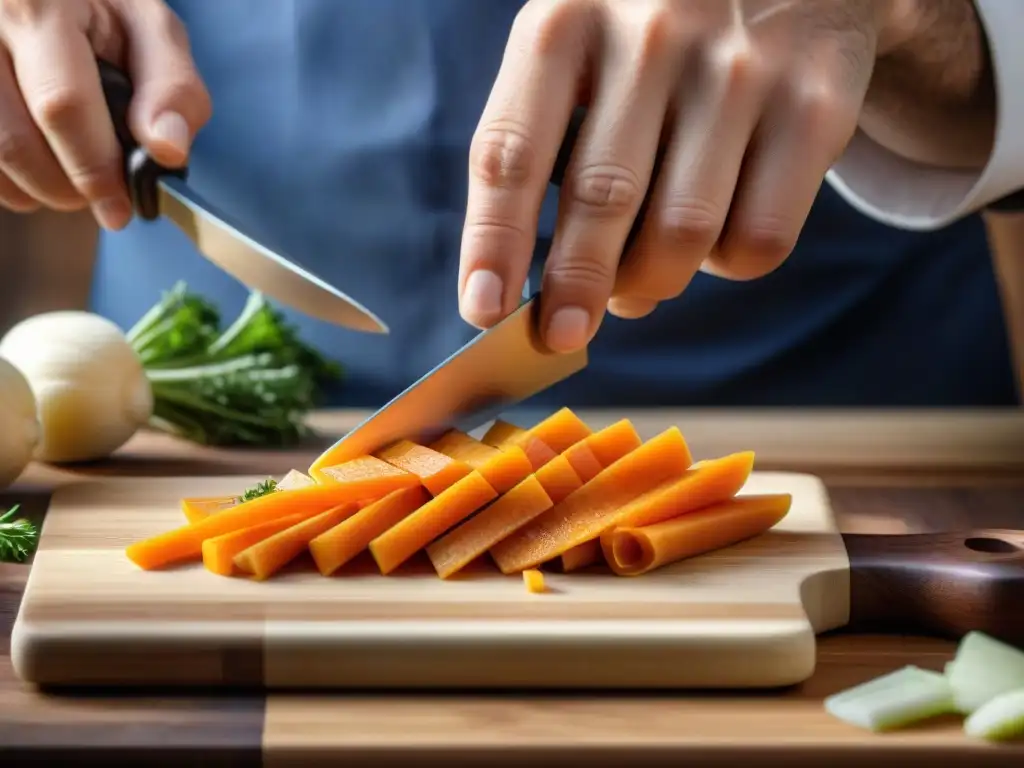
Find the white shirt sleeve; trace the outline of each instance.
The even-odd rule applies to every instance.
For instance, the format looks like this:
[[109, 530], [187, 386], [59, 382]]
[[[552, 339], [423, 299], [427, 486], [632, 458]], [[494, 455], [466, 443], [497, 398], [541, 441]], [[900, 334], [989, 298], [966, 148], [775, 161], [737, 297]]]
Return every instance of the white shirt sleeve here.
[[977, 10], [988, 39], [997, 98], [997, 123], [993, 151], [985, 168], [980, 172], [933, 168], [907, 160], [887, 150], [858, 131], [843, 155], [826, 175], [827, 180], [850, 204], [867, 215], [890, 225], [906, 229], [925, 230], [937, 229], [976, 211], [1024, 187], [1024, 44], [1020, 41], [1024, 30], [1024, 0], [974, 0]]

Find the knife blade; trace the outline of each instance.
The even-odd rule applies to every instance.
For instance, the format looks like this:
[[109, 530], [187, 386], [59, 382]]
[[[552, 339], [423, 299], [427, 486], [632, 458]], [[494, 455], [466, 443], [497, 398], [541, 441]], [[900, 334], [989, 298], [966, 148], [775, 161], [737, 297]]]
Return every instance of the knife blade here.
[[315, 461], [310, 470], [344, 462], [361, 455], [371, 454], [400, 439], [428, 441], [451, 428], [469, 431], [491, 420], [507, 409], [582, 370], [588, 363], [587, 348], [571, 353], [555, 353], [543, 345], [537, 330], [538, 301], [535, 295], [500, 322], [481, 333], [338, 441]]
[[105, 97], [124, 157], [126, 178], [136, 216], [148, 222], [164, 216], [186, 234], [204, 257], [251, 289], [260, 291], [270, 298], [314, 318], [362, 332], [389, 333], [387, 325], [365, 306], [280, 253], [270, 249], [250, 237], [228, 216], [198, 194], [187, 184], [188, 168], [172, 169], [161, 167], [135, 140], [128, 126], [127, 116], [133, 93], [133, 86], [127, 74], [103, 60], [97, 60]]

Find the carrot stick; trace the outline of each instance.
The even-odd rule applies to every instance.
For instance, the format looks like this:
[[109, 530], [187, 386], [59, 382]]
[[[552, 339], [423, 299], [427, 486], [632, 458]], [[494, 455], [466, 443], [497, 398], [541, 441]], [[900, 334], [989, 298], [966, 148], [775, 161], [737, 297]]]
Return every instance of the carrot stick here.
[[766, 532], [783, 519], [790, 509], [792, 498], [788, 493], [739, 497], [678, 517], [644, 527], [619, 527], [605, 532], [600, 539], [605, 559], [616, 574], [623, 576], [636, 576], [675, 562], [726, 547]]
[[602, 552], [598, 539], [592, 539], [568, 550], [559, 557], [562, 571], [568, 573], [598, 563], [602, 558]]
[[[660, 522], [731, 498], [743, 488], [753, 468], [754, 452], [742, 452], [696, 463], [679, 477], [670, 479], [627, 503], [607, 521], [607, 528], [618, 526], [640, 527]], [[595, 545], [588, 550], [575, 553], [572, 548], [561, 555], [561, 564], [564, 571], [574, 570], [600, 560], [600, 554]], [[587, 544], [597, 543], [598, 532]]]
[[535, 471], [535, 475], [542, 486], [554, 504], [558, 504], [572, 493], [582, 487], [583, 482], [564, 455], [558, 455]]
[[505, 493], [531, 474], [533, 470], [531, 462], [524, 451], [519, 446], [511, 446], [503, 450], [495, 448], [475, 439], [466, 433], [454, 429], [447, 432], [429, 446], [433, 450], [467, 464], [473, 469], [478, 470], [499, 495]]
[[239, 503], [237, 496], [221, 496], [219, 497], [190, 497], [181, 499], [180, 505], [186, 519], [190, 523], [196, 523], [215, 513], [221, 512], [225, 509], [235, 506]]
[[562, 408], [527, 431], [499, 420], [494, 423], [482, 439], [484, 443], [503, 450], [517, 446], [523, 449], [530, 459], [535, 471], [559, 454], [590, 435], [592, 430], [568, 408]]
[[537, 566], [575, 546], [600, 535], [619, 508], [641, 494], [671, 478], [681, 476], [692, 463], [692, 457], [679, 428], [672, 427], [629, 453], [603, 470], [591, 481], [559, 503], [491, 548], [490, 552], [501, 570], [506, 574]]
[[382, 573], [390, 573], [440, 535], [497, 497], [496, 493], [479, 472], [474, 471], [425, 504], [369, 543], [369, 548]]
[[314, 485], [316, 481], [300, 471], [292, 469], [282, 477], [275, 487], [275, 491], [280, 491], [291, 490]]
[[568, 447], [563, 454], [576, 471], [583, 483], [589, 482], [603, 469], [637, 448], [642, 444], [642, 440], [629, 419], [623, 419]]
[[421, 485], [410, 488], [394, 491], [381, 499], [365, 507], [355, 514], [310, 541], [309, 548], [318, 569], [322, 575], [329, 576], [365, 549], [371, 541], [379, 536], [427, 502], [431, 497]]
[[535, 471], [556, 457], [558, 453], [541, 441], [531, 436], [528, 431], [517, 426], [497, 419], [481, 440], [486, 444], [504, 451], [519, 449], [524, 451], [531, 463], [531, 467]]
[[[160, 568], [176, 562], [200, 559], [202, 542], [206, 539], [303, 511], [319, 513], [342, 504], [380, 497], [394, 490], [420, 485], [419, 479], [372, 457], [363, 457], [350, 462], [359, 464], [362, 474], [347, 470], [340, 472], [338, 476], [348, 478], [329, 484], [319, 484], [303, 488], [267, 494], [236, 505], [204, 519], [132, 544], [126, 548], [126, 555], [139, 567], [148, 570]], [[346, 464], [326, 470], [341, 470]], [[375, 464], [364, 459], [372, 459]]]
[[422, 483], [432, 495], [437, 496], [472, 471], [472, 467], [462, 461], [457, 460], [424, 446], [408, 440], [401, 440], [376, 453], [377, 457], [400, 469], [419, 477]]
[[259, 541], [235, 555], [233, 562], [236, 568], [261, 580], [268, 578], [290, 562], [304, 550], [312, 539], [356, 513], [359, 508], [356, 503], [345, 503], [329, 509]]
[[308, 518], [308, 514], [298, 513], [207, 539], [202, 542], [202, 555], [204, 567], [212, 573], [224, 576], [230, 576], [235, 572], [234, 559], [236, 555], [259, 541], [288, 528]]
[[488, 550], [492, 546], [551, 507], [552, 502], [535, 475], [531, 475], [487, 507], [426, 547], [426, 552], [441, 579], [449, 578]]

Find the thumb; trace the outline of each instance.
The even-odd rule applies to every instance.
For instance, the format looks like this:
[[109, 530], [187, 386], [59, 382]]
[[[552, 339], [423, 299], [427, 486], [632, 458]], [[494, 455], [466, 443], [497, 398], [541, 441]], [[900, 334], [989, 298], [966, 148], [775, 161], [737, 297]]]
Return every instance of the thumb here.
[[186, 163], [194, 136], [210, 118], [212, 110], [210, 97], [192, 58], [186, 29], [178, 17], [160, 0], [124, 0], [119, 3], [122, 10], [121, 20], [127, 39], [129, 73], [132, 79], [135, 93], [129, 113], [130, 127], [136, 139], [159, 163], [168, 167], [179, 167]]

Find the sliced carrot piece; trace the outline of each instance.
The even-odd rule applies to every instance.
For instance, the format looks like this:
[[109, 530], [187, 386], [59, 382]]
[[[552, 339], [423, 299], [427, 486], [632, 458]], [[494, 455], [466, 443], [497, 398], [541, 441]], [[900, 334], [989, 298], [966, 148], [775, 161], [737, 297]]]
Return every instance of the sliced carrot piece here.
[[593, 539], [568, 550], [560, 556], [561, 567], [562, 571], [568, 573], [599, 562], [602, 558], [602, 552], [598, 539]]
[[[660, 522], [731, 498], [743, 488], [753, 468], [755, 454], [751, 452], [740, 452], [694, 464], [678, 478], [672, 478], [642, 494], [625, 505], [607, 521], [607, 528], [618, 526], [640, 527]], [[597, 561], [599, 552], [592, 548], [588, 551], [575, 552], [569, 550], [562, 554], [562, 570], [573, 570]], [[594, 535], [593, 542], [599, 536], [599, 532]]]
[[202, 542], [202, 555], [204, 567], [210, 572], [218, 575], [229, 576], [235, 572], [234, 556], [256, 543], [296, 524], [311, 516], [303, 513], [298, 513], [211, 538]]
[[390, 573], [440, 535], [496, 498], [498, 494], [486, 481], [480, 473], [475, 470], [370, 542], [369, 549], [383, 574]]
[[292, 490], [310, 486], [315, 484], [315, 480], [299, 470], [292, 469], [282, 477], [275, 487], [276, 491]]
[[197, 523], [212, 514], [217, 513], [239, 504], [237, 496], [220, 496], [218, 497], [191, 497], [181, 499], [180, 505], [185, 517], [189, 523]]
[[675, 562], [723, 548], [764, 533], [773, 527], [785, 517], [791, 506], [792, 498], [789, 493], [738, 497], [685, 515], [644, 527], [620, 527], [607, 531], [600, 539], [606, 561], [616, 574], [624, 576], [636, 576]]
[[310, 469], [310, 474], [319, 484], [330, 484], [349, 483], [371, 477], [406, 476], [414, 478], [417, 485], [421, 483], [418, 477], [402, 470], [375, 456], [364, 455], [349, 460], [341, 464], [320, 466], [316, 469]]
[[579, 476], [564, 455], [558, 455], [535, 471], [535, 475], [554, 504], [558, 504], [572, 493], [582, 487], [583, 483]]
[[671, 478], [681, 476], [692, 463], [691, 452], [678, 428], [672, 427], [643, 444], [603, 470], [594, 479], [553, 507], [494, 546], [490, 551], [502, 572], [506, 574], [537, 566], [560, 555], [567, 550], [598, 536], [621, 507], [644, 492]]
[[474, 470], [463, 461], [456, 460], [444, 454], [408, 440], [401, 440], [376, 453], [377, 457], [396, 467], [419, 477], [422, 483], [435, 497]]
[[556, 457], [558, 453], [538, 439], [530, 435], [528, 431], [517, 426], [497, 419], [492, 426], [484, 436], [482, 442], [503, 451], [518, 450], [524, 451], [531, 463], [534, 472]]
[[[338, 477], [347, 478], [335, 482], [268, 494], [238, 504], [201, 520], [129, 545], [125, 554], [139, 567], [148, 570], [159, 568], [178, 562], [200, 559], [202, 542], [206, 539], [299, 512], [319, 513], [342, 504], [381, 497], [394, 490], [421, 485], [418, 478], [373, 457], [362, 457], [348, 463], [357, 463], [361, 471], [352, 473], [344, 469], [348, 464], [327, 468], [328, 471], [339, 470]], [[364, 459], [373, 459], [374, 465]]]
[[347, 503], [329, 509], [259, 541], [235, 555], [233, 562], [239, 570], [252, 575], [258, 580], [265, 580], [286, 565], [305, 550], [311, 540], [356, 513], [359, 508], [356, 503]]
[[426, 552], [439, 576], [443, 579], [453, 575], [481, 555], [485, 554], [490, 547], [553, 506], [552, 501], [535, 475], [531, 475], [481, 511], [426, 547]]
[[381, 499], [368, 505], [352, 516], [310, 541], [309, 548], [320, 574], [328, 576], [362, 552], [372, 541], [430, 500], [430, 496], [421, 485], [410, 488], [394, 491]]
[[511, 446], [503, 450], [495, 448], [475, 439], [466, 433], [452, 429], [443, 435], [429, 447], [433, 450], [465, 463], [479, 472], [499, 494], [505, 493], [533, 472], [532, 464], [524, 451], [519, 446]]
[[583, 483], [589, 482], [603, 469], [637, 448], [642, 444], [642, 440], [629, 419], [622, 419], [568, 447], [563, 454], [576, 471]]
[[523, 577], [524, 583], [528, 592], [534, 594], [544, 593], [546, 589], [544, 574], [540, 571], [535, 569], [523, 570]]

